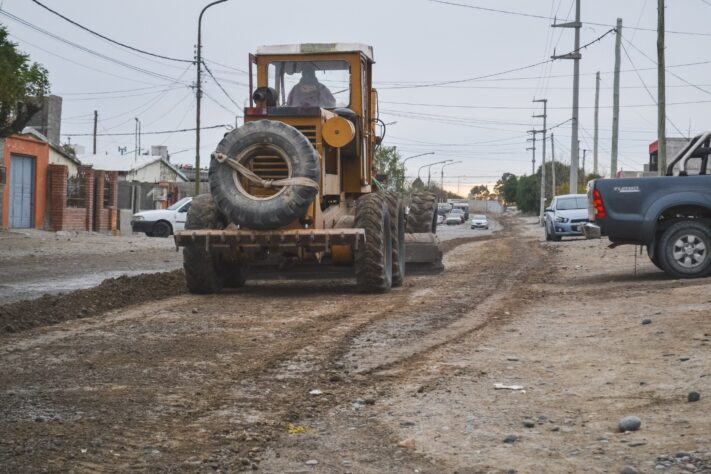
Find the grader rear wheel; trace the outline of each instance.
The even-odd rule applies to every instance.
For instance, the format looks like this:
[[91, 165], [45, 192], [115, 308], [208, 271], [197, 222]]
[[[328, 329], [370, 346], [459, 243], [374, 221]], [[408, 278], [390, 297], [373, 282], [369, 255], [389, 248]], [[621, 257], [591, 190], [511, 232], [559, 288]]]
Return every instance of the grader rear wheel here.
[[360, 245], [355, 252], [355, 268], [357, 284], [361, 291], [372, 293], [385, 293], [391, 289], [393, 273], [393, 260], [390, 215], [387, 202], [381, 193], [371, 193], [360, 197], [356, 202], [356, 209], [354, 227], [364, 229], [366, 240], [364, 245]]
[[420, 192], [412, 194], [412, 200], [410, 204], [410, 211], [407, 220], [407, 233], [435, 233], [437, 224], [437, 200], [435, 194], [427, 192]]
[[[243, 286], [245, 281], [244, 270], [243, 266], [221, 261], [219, 255], [206, 251], [203, 245], [186, 245], [183, 250], [183, 265], [187, 287], [191, 293], [200, 294], [210, 294], [219, 292], [223, 287], [238, 287]], [[216, 207], [210, 194], [203, 194], [194, 198], [186, 217], [185, 229], [224, 229], [224, 220]]]
[[392, 287], [398, 287], [402, 286], [405, 276], [405, 210], [401, 198], [398, 193], [390, 191], [385, 191], [383, 195], [388, 204], [391, 227], [392, 251], [392, 259], [393, 263], [392, 270]]

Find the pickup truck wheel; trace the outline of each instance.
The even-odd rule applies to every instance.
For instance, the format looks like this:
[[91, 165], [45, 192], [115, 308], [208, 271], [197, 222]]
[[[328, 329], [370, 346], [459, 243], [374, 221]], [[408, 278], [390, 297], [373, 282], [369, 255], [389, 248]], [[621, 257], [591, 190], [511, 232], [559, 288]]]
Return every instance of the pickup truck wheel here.
[[167, 222], [163, 221], [159, 221], [154, 225], [152, 233], [153, 236], [158, 237], [164, 238], [169, 237], [172, 233], [172, 229], [171, 225]]
[[545, 237], [546, 241], [551, 241], [552, 239], [549, 231], [549, 227], [546, 223], [545, 225]]
[[664, 231], [659, 242], [659, 253], [658, 257], [661, 268], [670, 275], [679, 278], [694, 278], [706, 276], [711, 273], [711, 231], [708, 226], [696, 221], [684, 220], [672, 225]]

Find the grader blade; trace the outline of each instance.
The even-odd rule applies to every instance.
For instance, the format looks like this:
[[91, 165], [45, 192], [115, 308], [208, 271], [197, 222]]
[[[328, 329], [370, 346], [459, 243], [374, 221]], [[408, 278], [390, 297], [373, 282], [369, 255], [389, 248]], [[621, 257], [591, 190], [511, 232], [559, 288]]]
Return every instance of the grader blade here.
[[442, 272], [444, 268], [442, 261], [442, 252], [439, 239], [434, 233], [409, 233], [405, 235], [405, 250], [406, 272], [409, 274], [436, 274]]

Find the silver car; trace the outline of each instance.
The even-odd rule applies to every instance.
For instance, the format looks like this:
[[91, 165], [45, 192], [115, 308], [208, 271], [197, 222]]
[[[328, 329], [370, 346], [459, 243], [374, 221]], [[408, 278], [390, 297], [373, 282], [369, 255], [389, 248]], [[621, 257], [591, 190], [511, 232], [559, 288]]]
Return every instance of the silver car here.
[[588, 202], [587, 195], [583, 194], [569, 194], [554, 197], [549, 207], [545, 209], [544, 221], [546, 240], [560, 241], [563, 236], [582, 236], [582, 225], [588, 221]]
[[474, 215], [471, 221], [470, 220], [471, 228], [472, 229], [489, 229], [489, 225], [488, 221], [487, 216], [483, 215]]

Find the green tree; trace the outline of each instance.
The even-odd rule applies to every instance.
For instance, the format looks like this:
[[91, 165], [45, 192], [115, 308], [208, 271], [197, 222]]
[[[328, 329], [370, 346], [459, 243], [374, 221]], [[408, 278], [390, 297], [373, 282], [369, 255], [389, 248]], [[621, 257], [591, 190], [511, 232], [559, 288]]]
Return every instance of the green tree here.
[[539, 208], [540, 182], [536, 174], [529, 176], [522, 176], [517, 180], [516, 199], [515, 201], [519, 210], [525, 213], [538, 212]]
[[384, 183], [388, 189], [392, 189], [400, 192], [404, 191], [405, 181], [405, 170], [404, 166], [400, 161], [401, 156], [397, 151], [396, 147], [389, 147], [381, 146], [376, 150], [374, 164], [376, 174]]
[[494, 187], [495, 194], [496, 192], [506, 204], [516, 202], [516, 196], [518, 184], [518, 179], [516, 175], [507, 172], [503, 174], [501, 179], [499, 179]]
[[17, 50], [17, 45], [9, 41], [6, 28], [0, 25], [0, 139], [9, 136], [22, 130], [31, 117], [41, 108], [41, 100], [49, 91], [48, 73], [41, 65], [31, 62], [28, 55], [23, 54]]
[[486, 185], [476, 185], [472, 187], [469, 194], [476, 199], [488, 199], [490, 195], [490, 191]]

